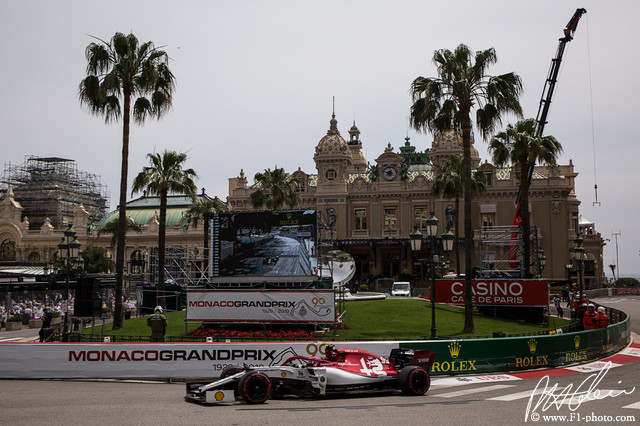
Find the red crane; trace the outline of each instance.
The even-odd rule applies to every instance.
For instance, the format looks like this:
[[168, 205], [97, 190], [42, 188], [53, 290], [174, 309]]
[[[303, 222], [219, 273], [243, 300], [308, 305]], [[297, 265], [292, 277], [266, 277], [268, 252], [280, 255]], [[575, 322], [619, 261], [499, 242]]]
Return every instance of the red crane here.
[[[547, 118], [560, 67], [566, 44], [572, 40], [580, 19], [587, 11], [583, 8], [578, 8], [563, 31], [564, 37], [560, 38], [557, 50], [556, 55], [552, 60], [548, 75], [543, 90], [536, 119], [537, 123], [536, 136], [541, 137], [543, 134], [544, 127], [547, 122]], [[512, 232], [512, 242], [509, 255], [512, 267], [517, 267], [518, 247], [517, 249], [518, 232]], [[512, 226], [519, 229], [522, 222], [521, 213], [521, 187], [516, 200], [516, 206]], [[527, 178], [529, 183], [531, 182], [535, 166], [535, 162], [530, 162], [529, 165]], [[529, 271], [524, 271], [526, 276]]]

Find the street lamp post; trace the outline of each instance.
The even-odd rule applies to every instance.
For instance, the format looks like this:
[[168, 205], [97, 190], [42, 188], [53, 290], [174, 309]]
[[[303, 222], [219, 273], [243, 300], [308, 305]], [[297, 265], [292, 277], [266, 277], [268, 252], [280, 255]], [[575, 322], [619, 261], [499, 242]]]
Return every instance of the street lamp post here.
[[579, 288], [579, 300], [581, 301], [583, 297], [583, 275], [584, 263], [585, 251], [583, 245], [583, 238], [578, 234], [574, 240], [574, 257], [575, 257], [578, 276]]
[[541, 277], [545, 266], [546, 266], [546, 257], [544, 253], [543, 249], [539, 248], [537, 253], [538, 265], [538, 276]]
[[[435, 284], [436, 266], [440, 265], [439, 247], [438, 243], [437, 230], [439, 221], [432, 212], [430, 216], [426, 221], [426, 228], [427, 240], [430, 250], [430, 255], [427, 260], [431, 269], [431, 338], [433, 340], [437, 339], [436, 317], [435, 310]], [[414, 254], [418, 256], [421, 250], [423, 234], [416, 226], [413, 232], [409, 235], [411, 244], [411, 248]], [[442, 237], [442, 241], [445, 251], [449, 253], [452, 249], [454, 236], [449, 229]], [[437, 249], [438, 254], [434, 253]]]
[[569, 283], [570, 285], [571, 281], [571, 271], [573, 267], [573, 264], [570, 263], [564, 264], [567, 271], [567, 280]]
[[79, 263], [79, 251], [81, 246], [76, 237], [76, 232], [72, 229], [73, 224], [69, 223], [67, 228], [64, 232], [64, 236], [58, 245], [58, 249], [63, 261], [63, 266], [65, 273], [65, 302], [66, 304], [63, 331], [63, 341], [68, 341], [69, 333], [69, 287], [70, 275], [72, 271], [76, 270]]

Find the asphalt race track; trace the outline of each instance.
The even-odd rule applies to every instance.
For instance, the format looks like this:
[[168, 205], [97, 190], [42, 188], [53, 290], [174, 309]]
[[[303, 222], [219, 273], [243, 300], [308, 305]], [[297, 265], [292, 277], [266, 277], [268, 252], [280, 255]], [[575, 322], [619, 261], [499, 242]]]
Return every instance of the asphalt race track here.
[[453, 425], [457, 424], [494, 425], [587, 423], [608, 424], [636, 424], [640, 418], [640, 348], [638, 316], [640, 312], [640, 296], [597, 299], [601, 303], [627, 311], [632, 319], [631, 326], [635, 343], [622, 353], [613, 356], [611, 369], [603, 362], [574, 366], [569, 369], [541, 370], [525, 373], [472, 376], [434, 377], [428, 394], [420, 397], [408, 397], [398, 393], [366, 395], [346, 395], [317, 399], [291, 399], [269, 400], [264, 404], [250, 405], [238, 402], [212, 406], [205, 406], [185, 402], [185, 384], [115, 380], [0, 380], [0, 409], [3, 424], [19, 425], [48, 424], [143, 425], [147, 424], [284, 425]]

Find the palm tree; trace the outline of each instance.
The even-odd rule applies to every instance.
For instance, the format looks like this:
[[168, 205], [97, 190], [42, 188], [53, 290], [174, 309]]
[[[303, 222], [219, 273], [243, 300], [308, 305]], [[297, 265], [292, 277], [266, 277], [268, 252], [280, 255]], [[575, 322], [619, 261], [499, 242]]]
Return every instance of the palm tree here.
[[617, 282], [615, 274], [616, 265], [614, 264], [610, 264], [609, 267], [611, 269], [613, 277], [614, 283], [614, 287], [616, 283]]
[[104, 116], [106, 123], [115, 122], [122, 118], [123, 130], [118, 230], [116, 257], [116, 274], [115, 305], [113, 329], [121, 329], [123, 325], [122, 299], [125, 247], [126, 223], [126, 208], [130, 122], [132, 115], [135, 123], [141, 124], [149, 117], [160, 119], [172, 106], [172, 96], [175, 86], [175, 79], [168, 66], [168, 55], [162, 50], [157, 49], [152, 42], [140, 44], [134, 34], [125, 35], [117, 32], [109, 42], [96, 38], [97, 42], [90, 43], [84, 52], [87, 60], [86, 77], [79, 85], [79, 97], [82, 105], [86, 106], [93, 115]]
[[[113, 235], [110, 241], [110, 247], [112, 248], [116, 246], [118, 238], [118, 229], [119, 223], [117, 219], [113, 219], [100, 228], [97, 235], [100, 236], [106, 233]], [[127, 217], [126, 226], [126, 231], [131, 230], [141, 233], [143, 228], [138, 224], [134, 223], [130, 217]]]
[[251, 204], [255, 208], [260, 208], [265, 207], [270, 210], [279, 210], [286, 204], [290, 208], [294, 208], [299, 205], [301, 201], [300, 196], [297, 190], [299, 184], [298, 180], [293, 178], [281, 168], [276, 166], [274, 170], [268, 169], [263, 173], [257, 173], [254, 178], [259, 187], [257, 190], [250, 195]]
[[[169, 193], [185, 194], [195, 201], [196, 195], [196, 186], [193, 180], [197, 175], [193, 169], [183, 169], [183, 165], [187, 159], [187, 154], [166, 150], [161, 154], [146, 154], [152, 166], [145, 167], [134, 179], [132, 190], [132, 195], [137, 192], [145, 190], [151, 195], [159, 195], [160, 201], [159, 233], [158, 240], [158, 279], [157, 288], [160, 293], [164, 292], [165, 282], [165, 245], [167, 201]], [[165, 298], [160, 298], [160, 306], [165, 307]]]
[[[454, 248], [456, 259], [456, 270], [459, 277], [460, 264], [458, 244], [459, 234], [459, 207], [460, 197], [463, 191], [463, 184], [464, 164], [462, 155], [452, 155], [444, 160], [442, 164], [433, 166], [434, 174], [434, 182], [432, 188], [432, 194], [435, 196], [441, 196], [448, 199], [455, 198], [455, 231]], [[472, 193], [479, 194], [484, 192], [486, 188], [486, 178], [484, 173], [473, 173], [472, 180]]]
[[463, 182], [464, 205], [465, 267], [465, 322], [463, 333], [474, 333], [472, 310], [472, 273], [473, 233], [471, 211], [471, 156], [472, 130], [471, 111], [476, 110], [476, 125], [485, 140], [501, 123], [502, 115], [509, 113], [522, 114], [519, 99], [522, 88], [520, 77], [514, 73], [509, 73], [498, 76], [490, 76], [486, 74], [488, 67], [498, 61], [494, 48], [474, 53], [462, 43], [452, 52], [447, 49], [436, 50], [432, 59], [437, 68], [438, 78], [419, 77], [414, 80], [410, 89], [413, 102], [411, 109], [410, 123], [416, 130], [436, 132], [454, 129], [462, 135], [464, 167]]
[[528, 178], [529, 164], [536, 163], [555, 166], [558, 156], [562, 151], [562, 147], [555, 137], [551, 136], [538, 137], [536, 133], [537, 123], [535, 119], [520, 120], [514, 125], [508, 125], [506, 130], [495, 135], [491, 140], [489, 146], [494, 164], [501, 166], [510, 163], [519, 168], [521, 194], [520, 215], [522, 219], [521, 224], [520, 237], [522, 241], [523, 255], [521, 267], [523, 278], [530, 278], [530, 224], [529, 201], [529, 183]]
[[199, 221], [202, 220], [204, 227], [204, 236], [205, 260], [205, 272], [208, 268], [209, 250], [209, 239], [210, 221], [216, 213], [226, 210], [226, 206], [218, 197], [212, 198], [205, 196], [203, 188], [202, 198], [198, 198], [190, 207], [187, 211], [187, 213], [192, 219], [194, 228], [197, 228]]
[[114, 262], [107, 258], [107, 252], [105, 248], [90, 245], [86, 245], [82, 252], [82, 257], [84, 264], [84, 270], [88, 273], [110, 273], [114, 268]]

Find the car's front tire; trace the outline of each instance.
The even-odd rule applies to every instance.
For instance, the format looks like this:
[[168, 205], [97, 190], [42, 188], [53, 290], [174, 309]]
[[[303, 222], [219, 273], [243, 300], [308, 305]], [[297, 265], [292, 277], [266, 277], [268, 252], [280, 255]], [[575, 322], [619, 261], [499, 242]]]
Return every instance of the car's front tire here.
[[399, 382], [401, 390], [408, 395], [415, 395], [413, 396], [423, 395], [427, 392], [430, 386], [430, 377], [428, 371], [423, 367], [415, 365], [411, 365], [403, 368], [399, 374]]
[[263, 403], [269, 398], [271, 389], [271, 382], [268, 376], [257, 371], [249, 371], [241, 378], [238, 384], [238, 394], [248, 403], [256, 404], [259, 403]]

